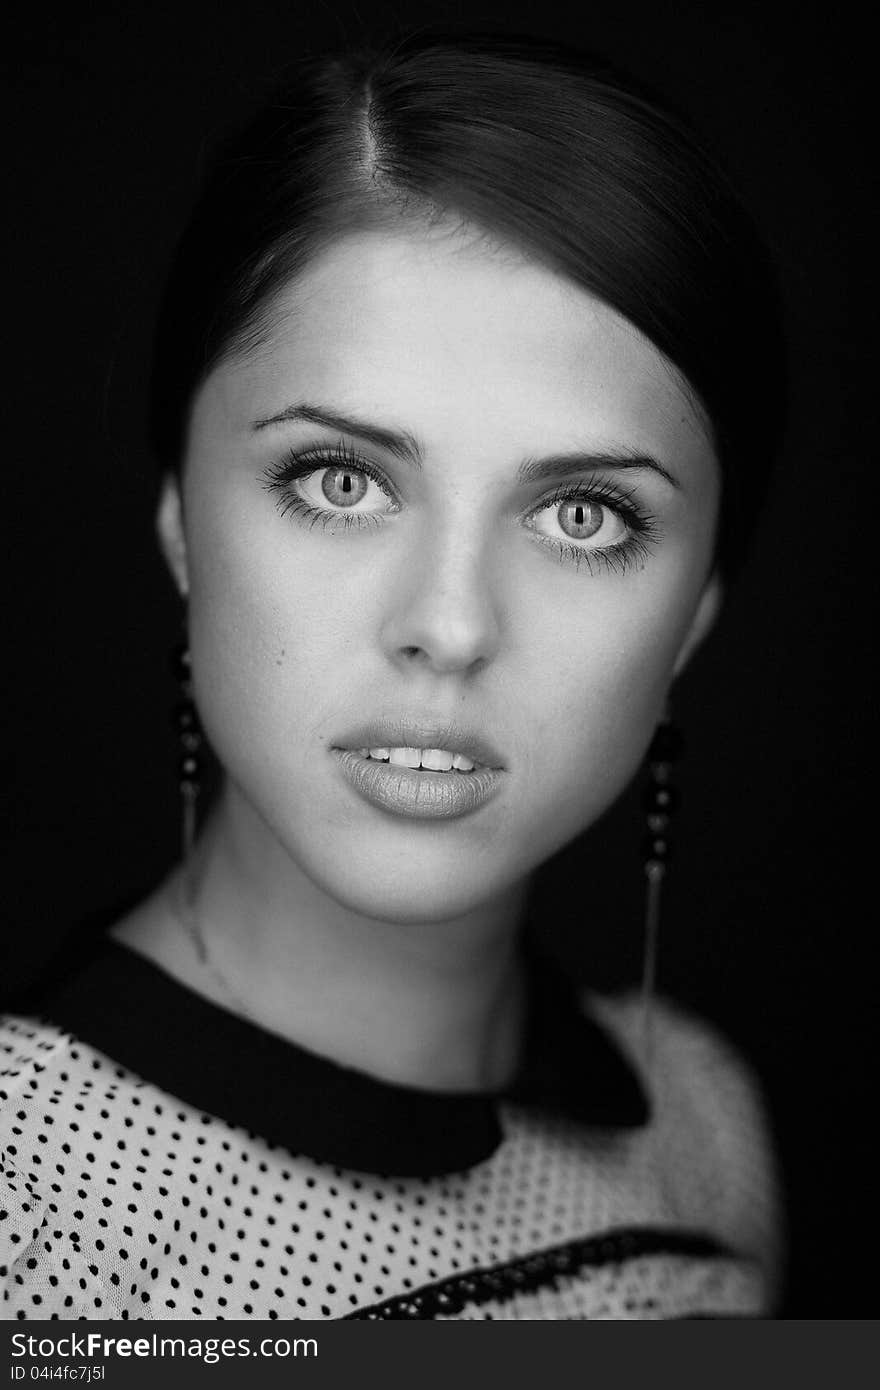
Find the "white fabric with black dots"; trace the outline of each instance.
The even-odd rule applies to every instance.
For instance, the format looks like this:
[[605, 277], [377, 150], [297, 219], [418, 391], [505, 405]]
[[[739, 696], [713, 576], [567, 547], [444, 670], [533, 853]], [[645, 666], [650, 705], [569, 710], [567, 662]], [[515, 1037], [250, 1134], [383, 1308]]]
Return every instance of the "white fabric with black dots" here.
[[722, 1212], [713, 1224], [711, 1187], [696, 1170], [700, 1154], [673, 1158], [694, 1168], [694, 1190], [707, 1190], [699, 1210], [683, 1209], [678, 1194], [689, 1187], [686, 1170], [671, 1184], [664, 1170], [668, 1125], [657, 1121], [635, 1135], [593, 1131], [508, 1105], [501, 1108], [505, 1138], [491, 1157], [462, 1173], [427, 1179], [382, 1177], [335, 1168], [286, 1151], [168, 1095], [49, 1022], [12, 1016], [0, 1021], [0, 1279], [2, 1316], [9, 1319], [333, 1319], [359, 1317], [498, 1319], [636, 1319], [766, 1315], [770, 1293], [766, 1269], [750, 1254], [731, 1252]]

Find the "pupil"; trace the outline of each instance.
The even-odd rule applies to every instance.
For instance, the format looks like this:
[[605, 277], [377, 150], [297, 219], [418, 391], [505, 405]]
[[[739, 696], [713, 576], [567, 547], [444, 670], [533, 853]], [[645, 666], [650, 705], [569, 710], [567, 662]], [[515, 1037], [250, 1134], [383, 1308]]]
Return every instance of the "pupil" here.
[[367, 478], [356, 470], [342, 467], [326, 470], [322, 480], [322, 490], [329, 501], [336, 505], [347, 505], [351, 502], [360, 501], [367, 489]]
[[565, 531], [574, 539], [585, 539], [591, 537], [602, 527], [602, 507], [589, 502], [566, 502], [559, 509], [560, 523]]

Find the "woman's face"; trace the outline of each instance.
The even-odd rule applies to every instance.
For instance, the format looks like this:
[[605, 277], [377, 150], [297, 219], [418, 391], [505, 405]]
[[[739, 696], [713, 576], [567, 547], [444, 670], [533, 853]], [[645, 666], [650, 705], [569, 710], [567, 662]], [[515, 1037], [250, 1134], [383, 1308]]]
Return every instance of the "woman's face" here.
[[[271, 336], [257, 351], [216, 368], [195, 400], [179, 510], [174, 484], [165, 486], [159, 520], [163, 546], [188, 601], [195, 694], [209, 739], [226, 770], [228, 797], [312, 882], [351, 910], [385, 920], [433, 921], [466, 912], [523, 882], [538, 865], [603, 813], [640, 763], [674, 675], [713, 620], [718, 587], [708, 578], [721, 481], [711, 441], [666, 361], [626, 320], [552, 272], [451, 233], [367, 233], [338, 242], [280, 299]], [[469, 734], [494, 773], [404, 771], [363, 759], [358, 747], [420, 746], [467, 752]]]

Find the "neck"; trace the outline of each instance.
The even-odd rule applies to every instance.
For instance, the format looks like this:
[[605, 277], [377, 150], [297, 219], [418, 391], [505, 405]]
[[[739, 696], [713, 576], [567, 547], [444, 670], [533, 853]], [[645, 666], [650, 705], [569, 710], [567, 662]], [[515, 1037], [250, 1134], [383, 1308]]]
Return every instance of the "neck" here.
[[303, 873], [248, 805], [227, 790], [206, 824], [193, 861], [191, 919], [206, 950], [202, 961], [182, 928], [180, 907], [182, 878], [178, 869], [152, 900], [153, 910], [123, 925], [115, 934], [154, 958], [191, 986], [276, 1033], [325, 1056], [393, 1082], [435, 1090], [477, 1091], [501, 1088], [516, 1070], [525, 1012], [524, 974], [515, 935], [524, 911], [525, 884], [462, 915], [434, 922], [391, 921], [364, 916], [333, 899]]

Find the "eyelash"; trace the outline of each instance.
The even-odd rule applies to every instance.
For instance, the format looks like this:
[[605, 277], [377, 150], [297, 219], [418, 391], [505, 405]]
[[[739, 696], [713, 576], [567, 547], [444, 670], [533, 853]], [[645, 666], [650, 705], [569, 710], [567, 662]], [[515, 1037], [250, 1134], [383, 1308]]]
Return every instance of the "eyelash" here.
[[[562, 562], [570, 562], [578, 569], [584, 564], [591, 575], [595, 565], [621, 575], [635, 565], [642, 566], [659, 534], [657, 519], [640, 504], [632, 492], [604, 479], [597, 478], [588, 485], [562, 484], [549, 496], [530, 509], [530, 516], [567, 501], [599, 504], [616, 513], [626, 524], [629, 532], [623, 541], [601, 549], [587, 550], [574, 543], [565, 543], [532, 529], [536, 539], [553, 550]], [[263, 485], [268, 492], [277, 494], [277, 506], [281, 515], [297, 515], [307, 522], [310, 529], [315, 526], [350, 529], [382, 524], [383, 517], [378, 514], [324, 510], [315, 507], [291, 490], [291, 483], [329, 467], [345, 467], [371, 478], [388, 496], [392, 496], [386, 477], [341, 440], [337, 445], [289, 452], [283, 459], [265, 469]]]

